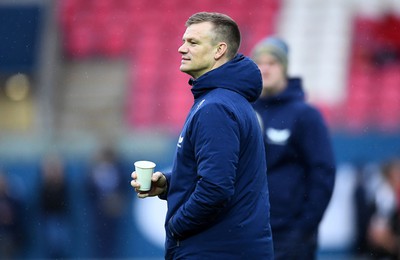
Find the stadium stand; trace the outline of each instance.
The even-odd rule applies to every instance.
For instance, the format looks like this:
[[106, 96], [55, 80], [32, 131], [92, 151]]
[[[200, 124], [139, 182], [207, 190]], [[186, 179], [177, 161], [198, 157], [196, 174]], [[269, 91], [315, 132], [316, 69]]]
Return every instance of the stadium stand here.
[[391, 13], [387, 13], [379, 17], [356, 16], [353, 23], [354, 31], [350, 61], [350, 70], [347, 87], [347, 97], [345, 107], [346, 111], [343, 123], [350, 130], [361, 131], [366, 128], [372, 128], [379, 131], [395, 132], [400, 129], [400, 87], [400, 35], [392, 29], [400, 27], [400, 17]]
[[95, 1], [85, 1], [68, 0], [60, 2], [60, 22], [65, 40], [65, 53], [72, 59], [82, 59], [99, 56], [112, 58], [128, 56], [131, 62], [130, 77], [130, 84], [126, 98], [126, 120], [131, 127], [139, 128], [157, 125], [175, 130], [183, 123], [187, 111], [190, 107], [192, 98], [186, 87], [188, 78], [178, 70], [179, 62], [179, 56], [177, 50], [181, 42], [181, 37], [184, 30], [184, 22], [192, 13], [201, 10], [225, 12], [236, 20], [242, 28], [243, 38], [241, 52], [247, 54], [254, 43], [267, 35], [275, 32], [275, 23], [276, 17], [279, 13], [279, 1], [275, 0], [262, 1], [256, 0], [251, 6], [245, 0], [235, 1], [228, 5], [209, 0], [192, 2], [189, 6], [186, 1], [163, 1], [158, 8], [151, 8], [149, 1], [142, 0], [128, 1], [124, 0], [118, 1], [105, 0]]

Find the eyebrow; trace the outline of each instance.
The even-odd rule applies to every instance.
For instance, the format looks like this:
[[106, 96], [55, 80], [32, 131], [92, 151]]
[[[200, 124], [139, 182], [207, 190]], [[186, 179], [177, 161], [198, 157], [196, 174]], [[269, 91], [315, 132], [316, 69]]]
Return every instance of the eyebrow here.
[[196, 38], [192, 37], [186, 37], [188, 38], [183, 37], [182, 40], [182, 41], [186, 41], [190, 42], [194, 41], [199, 42], [200, 40]]

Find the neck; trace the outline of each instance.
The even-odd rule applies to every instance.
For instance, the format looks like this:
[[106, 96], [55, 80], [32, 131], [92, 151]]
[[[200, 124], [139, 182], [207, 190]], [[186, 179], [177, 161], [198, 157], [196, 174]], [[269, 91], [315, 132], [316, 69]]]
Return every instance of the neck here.
[[272, 86], [263, 87], [262, 92], [260, 96], [261, 97], [274, 96], [279, 94], [285, 90], [287, 86], [288, 82], [287, 78], [284, 79], [278, 83], [276, 85]]
[[212, 66], [209, 70], [206, 71], [201, 74], [188, 74], [194, 79], [196, 79], [202, 76], [203, 74], [208, 73], [208, 72], [218, 68], [219, 67], [223, 65], [229, 61], [230, 60], [228, 60], [224, 58], [220, 58], [222, 59], [215, 60], [214, 64]]
[[226, 59], [226, 58], [222, 58], [217, 60], [216, 61], [213, 67], [212, 66], [212, 70], [217, 68], [223, 65], [229, 61], [229, 60]]

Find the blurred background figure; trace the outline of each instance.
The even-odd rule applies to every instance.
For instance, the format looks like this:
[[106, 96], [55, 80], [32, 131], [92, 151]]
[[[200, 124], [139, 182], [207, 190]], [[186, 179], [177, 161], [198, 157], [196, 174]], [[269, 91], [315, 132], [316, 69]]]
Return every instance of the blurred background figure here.
[[54, 154], [44, 156], [41, 166], [41, 179], [40, 202], [41, 216], [44, 238], [43, 245], [45, 257], [54, 258], [66, 258], [70, 256], [69, 252], [72, 239], [71, 228], [70, 201], [69, 199], [65, 168], [62, 158]]
[[23, 248], [25, 235], [24, 225], [22, 221], [22, 206], [20, 201], [13, 197], [11, 191], [11, 187], [5, 174], [0, 170], [0, 259], [11, 259], [16, 258], [21, 256], [20, 253]]
[[367, 237], [370, 244], [371, 255], [373, 259], [400, 259], [400, 158], [395, 158], [384, 163], [382, 167], [382, 182], [376, 191], [375, 204], [375, 212], [372, 217], [369, 226]]
[[301, 79], [289, 77], [287, 72], [289, 48], [283, 40], [277, 37], [268, 37], [257, 43], [252, 52], [252, 57], [260, 69], [263, 81], [263, 88], [260, 98], [252, 105], [259, 115], [265, 144], [267, 165], [267, 171], [271, 205], [271, 225], [273, 234], [275, 259], [316, 259], [318, 246], [317, 247], [319, 225], [331, 198], [334, 189], [336, 167], [329, 132], [323, 117], [315, 107], [307, 103]]
[[356, 232], [354, 244], [354, 254], [358, 257], [363, 257], [369, 254], [369, 244], [367, 234], [370, 220], [375, 208], [375, 195], [377, 187], [381, 181], [379, 171], [379, 167], [374, 165], [372, 166], [364, 163], [360, 163], [354, 166], [355, 184], [353, 192], [354, 197], [355, 221], [355, 232]]
[[105, 147], [99, 151], [88, 177], [87, 183], [90, 207], [92, 211], [93, 230], [91, 236], [93, 244], [93, 257], [99, 257], [110, 258], [118, 256], [117, 247], [117, 236], [120, 226], [121, 217], [124, 213], [126, 206], [126, 202], [124, 184], [127, 182], [123, 178], [120, 164], [117, 158], [115, 151], [110, 147]]

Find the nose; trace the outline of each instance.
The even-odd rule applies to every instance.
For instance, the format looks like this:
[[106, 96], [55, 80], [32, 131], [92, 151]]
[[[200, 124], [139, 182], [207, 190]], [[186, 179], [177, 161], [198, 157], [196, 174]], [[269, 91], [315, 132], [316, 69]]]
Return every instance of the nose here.
[[187, 49], [185, 45], [185, 43], [184, 43], [178, 48], [178, 52], [181, 53], [187, 53]]

